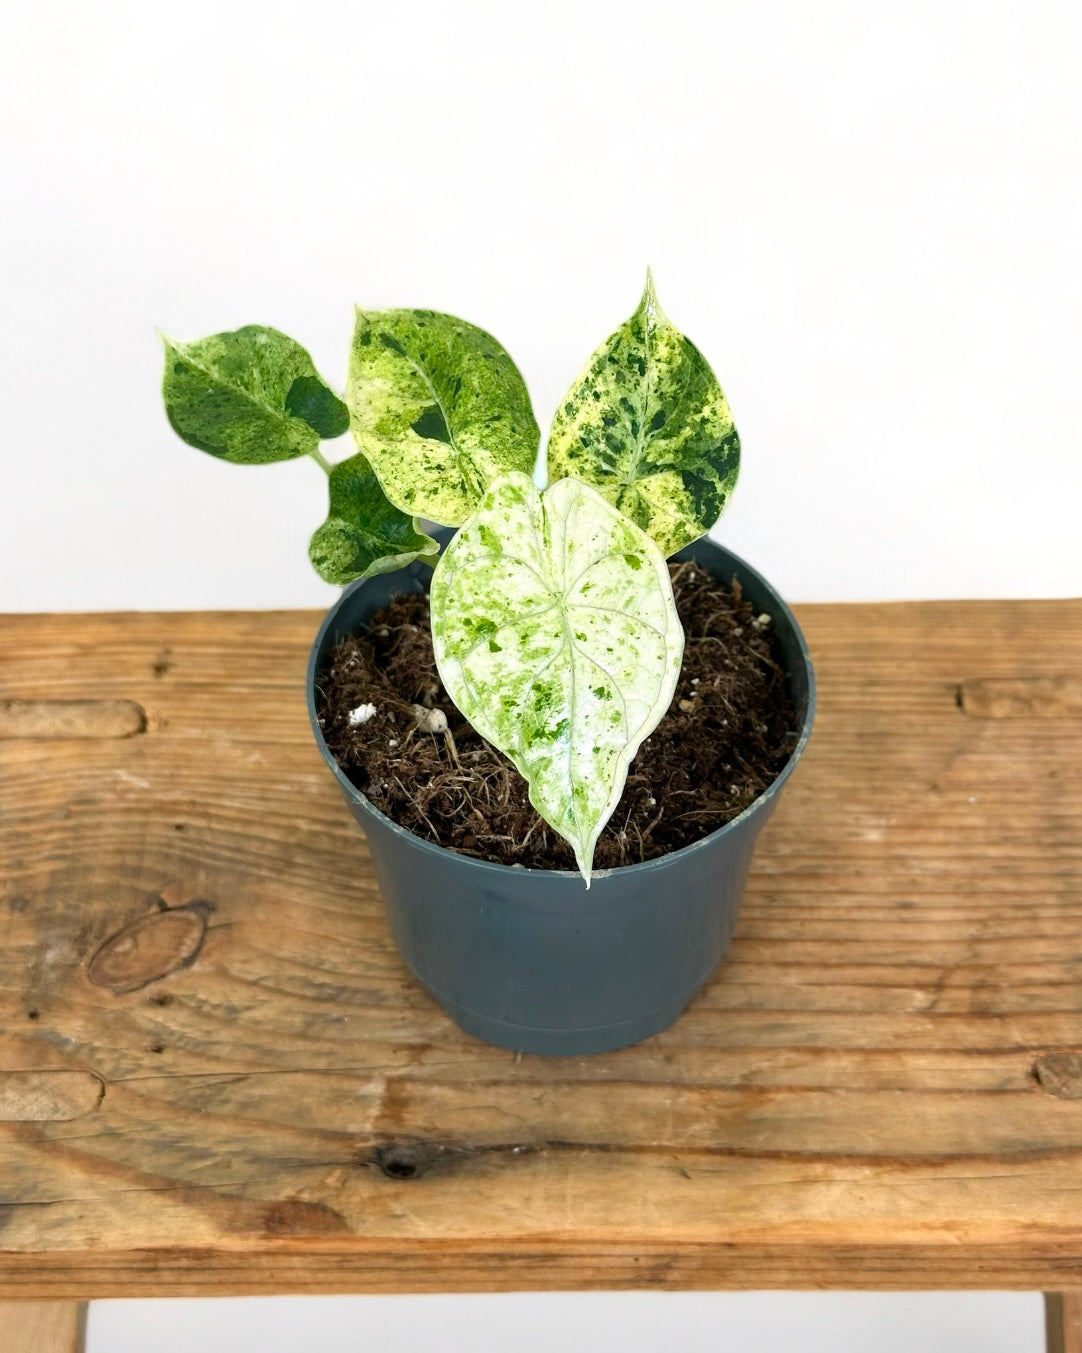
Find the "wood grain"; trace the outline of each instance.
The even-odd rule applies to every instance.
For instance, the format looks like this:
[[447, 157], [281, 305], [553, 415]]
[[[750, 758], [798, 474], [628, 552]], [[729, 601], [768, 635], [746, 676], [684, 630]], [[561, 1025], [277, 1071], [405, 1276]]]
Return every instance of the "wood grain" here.
[[[800, 607], [817, 667], [822, 704], [811, 744], [760, 844], [730, 957], [676, 1026], [636, 1048], [580, 1060], [519, 1057], [463, 1036], [406, 974], [389, 938], [366, 848], [312, 742], [304, 709], [304, 666], [319, 617], [309, 613], [17, 616], [0, 619], [0, 701], [129, 701], [146, 713], [140, 737], [0, 740], [0, 1069], [13, 1076], [0, 1129], [0, 1294], [41, 1298], [123, 1294], [634, 1287], [1082, 1288], [1082, 720], [1062, 693], [1082, 668], [1082, 602]], [[1031, 700], [1004, 704], [998, 682], [1021, 683]]]
[[0, 1347], [7, 1353], [83, 1353], [85, 1341], [86, 1304], [75, 1302], [0, 1302]]

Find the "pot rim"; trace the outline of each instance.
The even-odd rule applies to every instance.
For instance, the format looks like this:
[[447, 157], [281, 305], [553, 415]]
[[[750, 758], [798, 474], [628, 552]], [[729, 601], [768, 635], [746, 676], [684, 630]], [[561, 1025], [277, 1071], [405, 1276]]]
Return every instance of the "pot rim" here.
[[[646, 861], [593, 871], [593, 881], [640, 871], [658, 870], [716, 843], [722, 836], [733, 833], [777, 795], [799, 761], [810, 737], [816, 706], [815, 673], [805, 636], [790, 607], [765, 577], [734, 552], [706, 536], [693, 544], [718, 550], [767, 593], [792, 630], [807, 677], [807, 704], [797, 740], [785, 763], [772, 782], [736, 817], [695, 842]], [[319, 720], [315, 699], [318, 654], [344, 602], [373, 579], [363, 578], [348, 584], [330, 607], [317, 632], [310, 651], [306, 674], [306, 696], [309, 716], [318, 749], [347, 795], [360, 803], [381, 825], [420, 850], [452, 858], [460, 864], [499, 876], [529, 876], [582, 881], [578, 870], [532, 868], [478, 859], [430, 841], [400, 826], [375, 806], [346, 775], [327, 746]]]

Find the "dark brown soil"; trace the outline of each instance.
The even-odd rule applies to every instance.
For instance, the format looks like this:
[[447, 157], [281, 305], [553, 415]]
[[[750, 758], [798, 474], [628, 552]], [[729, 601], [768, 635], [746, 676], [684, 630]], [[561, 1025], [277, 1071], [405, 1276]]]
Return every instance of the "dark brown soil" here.
[[[320, 720], [328, 746], [351, 781], [386, 815], [415, 834], [473, 857], [534, 868], [575, 868], [571, 849], [538, 816], [528, 801], [526, 785], [511, 763], [482, 739], [460, 715], [441, 685], [432, 652], [427, 595], [396, 597], [358, 636], [345, 640], [335, 650], [320, 691]], [[772, 629], [740, 595], [738, 584], [730, 591], [694, 562], [669, 565], [678, 609], [685, 631], [685, 656], [676, 695], [668, 713], [631, 763], [625, 794], [599, 840], [593, 866], [602, 869], [644, 861], [686, 846], [719, 828], [748, 806], [781, 770], [795, 743], [796, 710], [785, 684]], [[446, 714], [448, 735], [421, 730], [416, 706]], [[350, 712], [370, 703], [377, 711], [364, 723], [350, 723]]]

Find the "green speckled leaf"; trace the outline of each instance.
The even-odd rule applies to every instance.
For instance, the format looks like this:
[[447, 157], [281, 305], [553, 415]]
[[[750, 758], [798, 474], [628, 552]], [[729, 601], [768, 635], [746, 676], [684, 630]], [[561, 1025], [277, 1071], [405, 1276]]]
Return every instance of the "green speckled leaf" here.
[[739, 440], [725, 396], [711, 368], [697, 348], [671, 324], [660, 309], [649, 273], [646, 288], [636, 313], [601, 345], [564, 399], [554, 419], [547, 448], [550, 477], [573, 476], [591, 484], [652, 536], [667, 556], [704, 535], [721, 514], [738, 475]]
[[438, 553], [438, 543], [420, 531], [417, 520], [402, 513], [388, 501], [370, 465], [361, 453], [332, 467], [329, 477], [330, 504], [328, 518], [314, 533], [309, 548], [309, 557], [320, 576], [333, 584], [346, 584], [356, 579], [392, 571], [405, 566], [418, 557], [431, 557]]
[[201, 450], [235, 463], [258, 464], [291, 459], [317, 451], [320, 439], [331, 439], [344, 433], [350, 424], [347, 407], [321, 380], [307, 351], [280, 331], [262, 326], [247, 326], [235, 331], [218, 334], [186, 344], [164, 338], [165, 356], [163, 395], [170, 424], [185, 441]]
[[523, 379], [506, 351], [491, 335], [455, 317], [425, 310], [357, 311], [347, 392], [354, 439], [372, 463], [389, 498], [405, 512], [415, 512], [438, 523], [457, 526], [469, 516], [492, 481], [513, 470], [533, 472], [540, 436]]
[[684, 642], [665, 561], [652, 539], [585, 484], [566, 478], [539, 494], [528, 476], [516, 472], [495, 483], [437, 563], [431, 593], [434, 647], [440, 674], [451, 697], [481, 735], [510, 758], [529, 783], [530, 800], [542, 817], [571, 844], [588, 886], [596, 839], [621, 798], [631, 758], [668, 709], [680, 670]]

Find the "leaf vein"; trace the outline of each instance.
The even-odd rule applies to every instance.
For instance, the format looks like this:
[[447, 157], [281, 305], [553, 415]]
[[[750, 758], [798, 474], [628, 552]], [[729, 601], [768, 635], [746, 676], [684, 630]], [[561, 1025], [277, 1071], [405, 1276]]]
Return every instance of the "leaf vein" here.
[[583, 602], [575, 602], [573, 608], [591, 610], [618, 615], [624, 620], [648, 629], [665, 642], [668, 642], [668, 631], [663, 631], [636, 615], [621, 610], [617, 608]]

